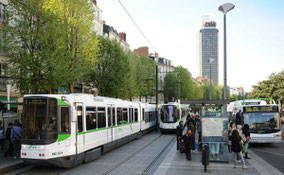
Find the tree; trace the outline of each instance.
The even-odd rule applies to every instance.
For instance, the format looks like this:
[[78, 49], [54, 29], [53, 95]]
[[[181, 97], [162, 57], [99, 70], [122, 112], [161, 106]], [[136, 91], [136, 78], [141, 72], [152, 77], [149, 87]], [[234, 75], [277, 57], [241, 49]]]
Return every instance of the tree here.
[[106, 39], [100, 36], [99, 39], [100, 50], [97, 57], [97, 62], [93, 68], [90, 72], [89, 77], [89, 84], [94, 87], [98, 89], [100, 95], [104, 96], [121, 98], [125, 99], [129, 97], [126, 92], [129, 91], [128, 85], [130, 76], [130, 70], [129, 59], [122, 49], [119, 44], [116, 40], [112, 40]]
[[97, 52], [98, 52], [98, 41], [93, 31], [92, 32], [94, 17], [95, 19], [93, 8], [90, 0], [45, 0], [44, 3], [44, 8], [51, 13], [56, 15], [59, 19], [61, 30], [60, 35], [57, 39], [61, 42], [59, 46], [63, 51], [63, 57], [57, 59], [64, 59], [65, 63], [68, 68], [68, 76], [66, 77], [66, 81], [69, 86], [70, 92], [73, 92], [74, 88], [74, 84], [80, 80], [85, 79], [88, 74], [88, 70], [94, 65]]
[[[94, 57], [98, 48], [93, 36], [91, 38], [91, 22], [93, 12], [88, 4], [90, 4], [87, 0], [69, 1], [68, 6], [66, 1], [42, 0], [28, 0], [24, 1], [10, 0], [7, 10], [7, 21], [0, 25], [0, 30], [5, 34], [6, 46], [5, 50], [8, 58], [9, 70], [9, 75], [15, 78], [13, 82], [21, 94], [30, 93], [45, 93], [49, 92], [53, 89], [71, 84], [81, 79], [87, 69], [94, 61]], [[69, 16], [63, 17], [68, 14]], [[74, 18], [77, 20], [72, 20]]]
[[249, 98], [272, 98], [282, 104], [284, 103], [284, 71], [282, 71], [278, 73], [273, 73], [269, 76], [268, 80], [265, 80], [260, 82], [259, 81], [257, 85], [252, 86], [253, 89], [251, 93], [249, 93]]
[[168, 75], [167, 73], [164, 79], [164, 96], [167, 100], [168, 101], [173, 101], [174, 98], [175, 100], [177, 96], [176, 92], [177, 88], [176, 81], [177, 83], [177, 78], [176, 74], [172, 73], [168, 73]]

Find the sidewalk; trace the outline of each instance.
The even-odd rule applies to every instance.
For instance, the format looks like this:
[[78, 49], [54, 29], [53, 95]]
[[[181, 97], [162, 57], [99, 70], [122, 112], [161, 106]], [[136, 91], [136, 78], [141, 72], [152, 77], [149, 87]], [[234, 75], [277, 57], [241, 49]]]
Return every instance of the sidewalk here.
[[24, 162], [20, 159], [14, 159], [11, 157], [4, 157], [4, 154], [1, 150], [0, 152], [0, 174], [2, 174], [9, 171], [19, 168], [23, 166], [24, 166]]
[[204, 172], [204, 168], [201, 163], [202, 153], [195, 151], [192, 155], [192, 160], [188, 162], [185, 158], [185, 154], [181, 154], [176, 151], [176, 147], [172, 147], [168, 153], [165, 159], [160, 163], [155, 171], [149, 174], [161, 175], [184, 174], [205, 175], [203, 174], [224, 175], [240, 175], [244, 174], [255, 175], [284, 175], [282, 173], [255, 154], [251, 150], [249, 154], [252, 159], [246, 160], [247, 169], [243, 170], [240, 162], [237, 169], [233, 168], [234, 165], [233, 156], [232, 154], [229, 154], [229, 163], [224, 163], [210, 162], [208, 168], [207, 173]]

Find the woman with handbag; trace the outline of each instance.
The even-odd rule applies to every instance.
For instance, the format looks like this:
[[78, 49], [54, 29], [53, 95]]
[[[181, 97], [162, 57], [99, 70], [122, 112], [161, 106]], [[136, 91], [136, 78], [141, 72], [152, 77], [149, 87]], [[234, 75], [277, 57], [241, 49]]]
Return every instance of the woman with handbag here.
[[240, 136], [239, 132], [237, 130], [233, 130], [232, 135], [230, 138], [230, 140], [232, 144], [232, 150], [234, 157], [234, 168], [237, 168], [237, 156], [238, 154], [240, 158], [242, 163], [242, 167], [243, 169], [247, 169], [242, 153], [243, 145], [243, 141], [241, 137]]

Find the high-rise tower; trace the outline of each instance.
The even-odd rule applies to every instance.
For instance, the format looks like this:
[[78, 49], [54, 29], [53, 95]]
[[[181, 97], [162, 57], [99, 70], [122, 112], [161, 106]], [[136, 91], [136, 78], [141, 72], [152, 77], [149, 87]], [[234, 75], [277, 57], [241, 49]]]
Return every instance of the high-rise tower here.
[[218, 62], [219, 64], [218, 55], [218, 29], [216, 29], [216, 22], [212, 21], [210, 22], [204, 22], [202, 28], [199, 33], [199, 51], [200, 75], [206, 78], [210, 78], [210, 63], [209, 59], [214, 59], [214, 60], [211, 64], [211, 78], [216, 86], [217, 84], [218, 86]]

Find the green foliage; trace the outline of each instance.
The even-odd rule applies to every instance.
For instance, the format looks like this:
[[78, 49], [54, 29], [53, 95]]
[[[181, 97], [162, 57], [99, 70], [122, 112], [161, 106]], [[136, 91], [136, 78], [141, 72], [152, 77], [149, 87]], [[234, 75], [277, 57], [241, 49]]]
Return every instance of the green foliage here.
[[257, 83], [259, 84], [253, 86], [252, 85], [253, 89], [251, 93], [249, 93], [249, 98], [272, 98], [282, 104], [284, 103], [284, 71], [282, 71], [278, 73], [273, 73], [270, 75], [268, 80], [265, 80]]
[[6, 53], [8, 58], [9, 70], [9, 75], [15, 78], [13, 82], [21, 94], [32, 93], [47, 93], [52, 89], [56, 89], [68, 85], [72, 85], [84, 76], [87, 70], [94, 61], [95, 56], [98, 49], [95, 37], [91, 37], [91, 30], [92, 24], [89, 20], [93, 19], [93, 12], [91, 8], [89, 0], [76, 0], [70, 1], [56, 0], [28, 0], [24, 1], [10, 0], [7, 10], [7, 22], [0, 24], [0, 30], [6, 35]]
[[89, 81], [90, 85], [98, 89], [100, 95], [104, 96], [113, 97], [123, 98], [124, 99], [128, 97], [126, 92], [132, 90], [128, 88], [128, 84], [132, 78], [130, 75], [131, 68], [129, 63], [129, 59], [122, 49], [117, 41], [113, 40], [106, 39], [102, 37], [99, 37], [100, 50], [97, 58], [97, 62], [91, 71], [89, 77], [90, 77]]
[[191, 75], [187, 69], [182, 67], [183, 66], [179, 66], [174, 69], [174, 73], [169, 73], [165, 76], [164, 95], [168, 100], [169, 101], [180, 99], [184, 100], [185, 99], [194, 99], [194, 95], [195, 89], [194, 91], [195, 86], [191, 78]]

